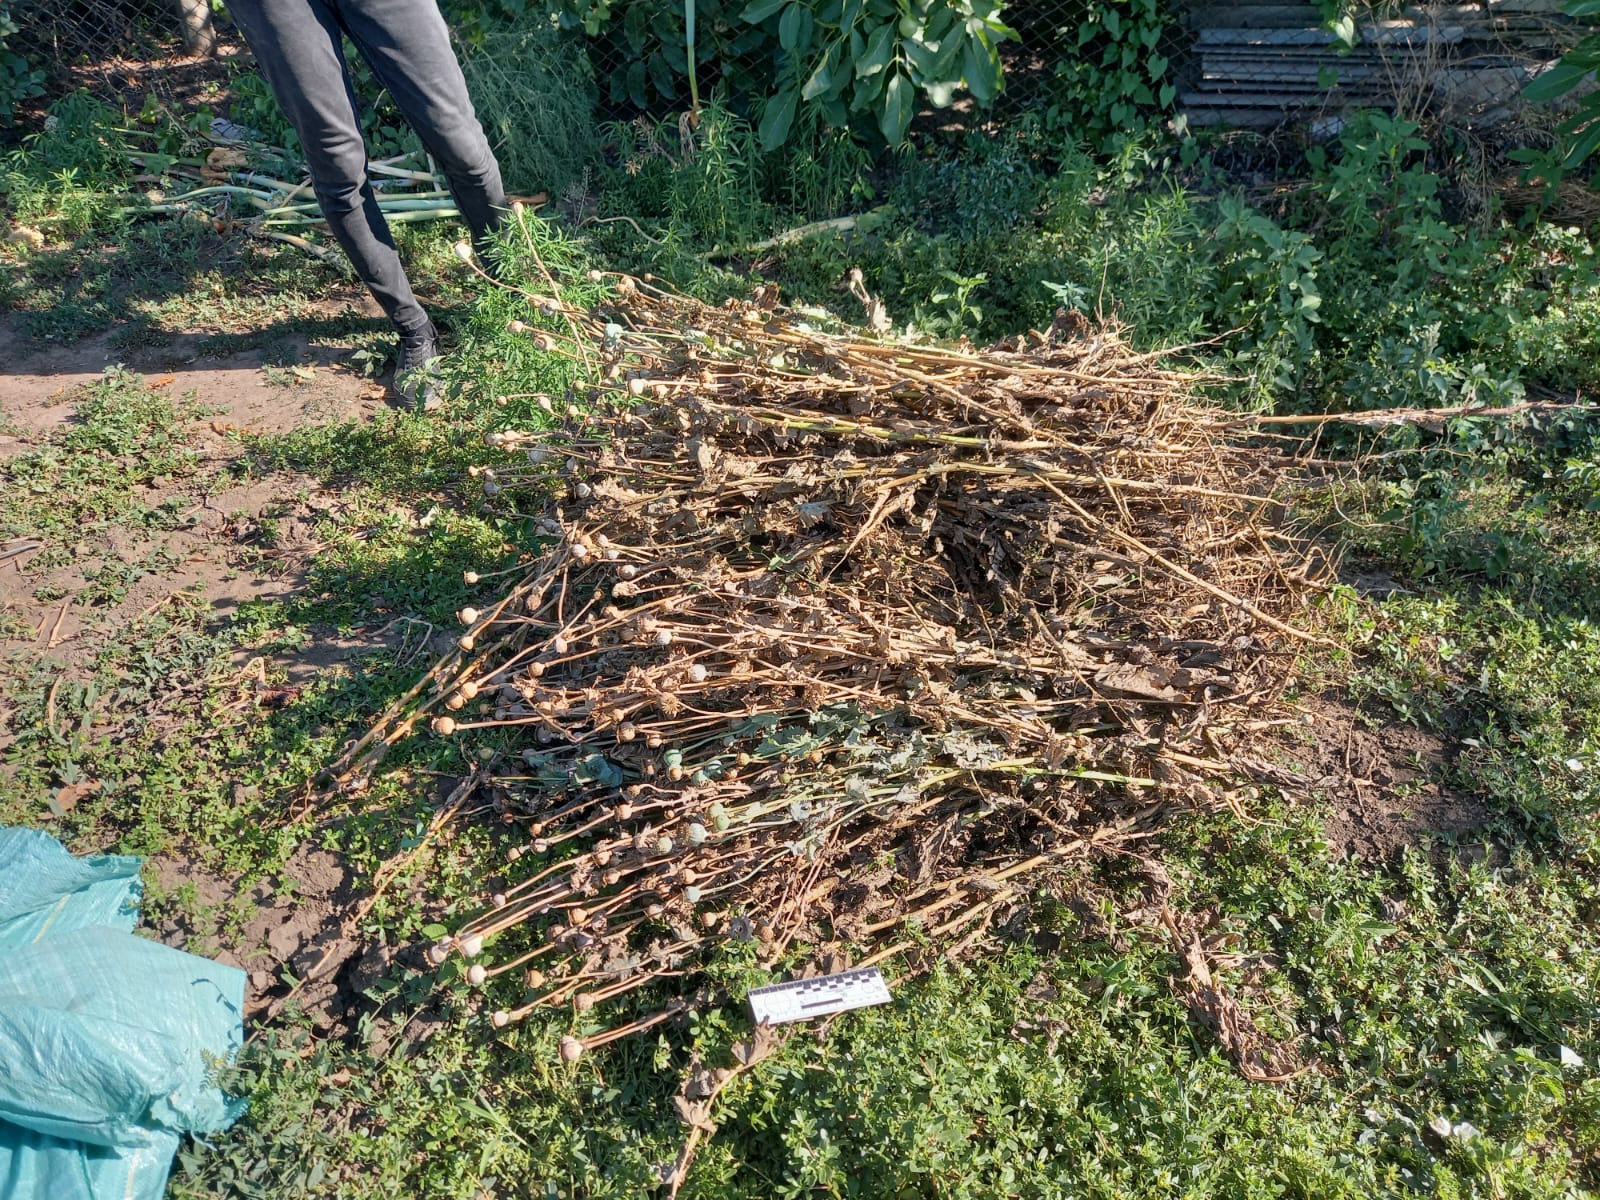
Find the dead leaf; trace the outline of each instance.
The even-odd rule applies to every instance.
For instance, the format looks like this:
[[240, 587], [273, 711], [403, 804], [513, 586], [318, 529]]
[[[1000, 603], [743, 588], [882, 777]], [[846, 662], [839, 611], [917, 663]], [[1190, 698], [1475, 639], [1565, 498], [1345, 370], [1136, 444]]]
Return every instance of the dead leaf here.
[[708, 1133], [715, 1133], [715, 1127], [709, 1118], [711, 1104], [710, 1100], [692, 1101], [680, 1094], [673, 1097], [675, 1112], [680, 1122], [693, 1128], [700, 1129]]
[[685, 1098], [691, 1100], [702, 1100], [715, 1095], [723, 1081], [718, 1078], [718, 1073], [702, 1068], [689, 1073], [684, 1083], [682, 1093]]
[[1170, 685], [1171, 672], [1159, 666], [1141, 667], [1128, 664], [1114, 664], [1101, 669], [1094, 677], [1096, 684], [1104, 694], [1115, 697], [1163, 702], [1172, 702], [1179, 699], [1178, 694]]
[[748, 1041], [736, 1043], [731, 1048], [732, 1055], [742, 1068], [748, 1068], [760, 1062], [773, 1053], [781, 1043], [781, 1036], [771, 1025], [759, 1025], [756, 1029], [753, 1037]]
[[229, 172], [245, 167], [248, 163], [248, 155], [241, 149], [234, 147], [217, 147], [209, 153], [201, 170], [202, 178], [209, 182], [216, 183], [225, 181]]
[[81, 781], [61, 787], [47, 802], [52, 814], [57, 817], [62, 817], [72, 810], [78, 802], [88, 796], [99, 787], [98, 781]]
[[1192, 935], [1182, 949], [1189, 970], [1188, 987], [1184, 1000], [1192, 1016], [1209, 1030], [1244, 1078], [1257, 1083], [1284, 1082], [1306, 1071], [1293, 1046], [1286, 1042], [1278, 1042], [1261, 1031], [1249, 1013], [1214, 975], [1198, 936]]

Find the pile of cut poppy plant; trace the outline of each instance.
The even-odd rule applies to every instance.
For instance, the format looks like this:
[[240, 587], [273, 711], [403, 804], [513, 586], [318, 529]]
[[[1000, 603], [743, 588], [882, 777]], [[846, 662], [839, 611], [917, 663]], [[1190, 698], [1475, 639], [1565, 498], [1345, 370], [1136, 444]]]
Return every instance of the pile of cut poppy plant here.
[[755, 961], [776, 967], [802, 948], [854, 946], [864, 966], [925, 940], [945, 950], [969, 945], [1072, 859], [1126, 848], [1157, 831], [1172, 804], [1241, 804], [1245, 751], [1273, 723], [1305, 616], [1309, 584], [1293, 541], [1277, 530], [1284, 460], [1240, 442], [1237, 421], [1195, 399], [1193, 380], [1071, 312], [1050, 328], [980, 350], [874, 340], [832, 331], [767, 294], [712, 307], [641, 279], [607, 275], [608, 299], [586, 310], [533, 294], [514, 331], [580, 359], [595, 384], [583, 409], [549, 397], [550, 429], [496, 431], [476, 478], [488, 496], [542, 503], [527, 564], [492, 604], [464, 611], [460, 645], [350, 753], [347, 779], [425, 722], [438, 737], [482, 736], [501, 748], [488, 769], [499, 817], [518, 832], [487, 878], [484, 909], [429, 951], [435, 964], [461, 954], [497, 1028], [554, 1005], [576, 1012], [566, 1059], [672, 1017], [682, 999], [638, 1017], [628, 994], [666, 980], [651, 996], [689, 996], [703, 967], [728, 942], [750, 943]]

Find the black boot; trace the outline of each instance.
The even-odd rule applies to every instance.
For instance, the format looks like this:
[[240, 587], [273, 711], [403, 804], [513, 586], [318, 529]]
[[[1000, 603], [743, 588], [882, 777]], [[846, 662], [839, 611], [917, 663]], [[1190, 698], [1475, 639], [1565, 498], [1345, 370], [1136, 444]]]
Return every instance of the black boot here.
[[402, 333], [394, 374], [394, 389], [411, 407], [426, 411], [434, 411], [442, 406], [443, 399], [436, 362], [440, 356], [437, 331], [431, 323], [423, 329], [411, 334]]

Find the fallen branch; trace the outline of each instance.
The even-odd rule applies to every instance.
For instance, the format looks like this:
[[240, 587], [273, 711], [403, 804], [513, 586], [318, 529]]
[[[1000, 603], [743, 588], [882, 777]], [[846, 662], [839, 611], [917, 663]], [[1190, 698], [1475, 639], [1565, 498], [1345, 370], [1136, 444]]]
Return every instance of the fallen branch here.
[[1433, 409], [1400, 408], [1337, 413], [1241, 416], [1230, 423], [1233, 428], [1250, 428], [1268, 426], [1321, 426], [1338, 423], [1376, 428], [1410, 425], [1440, 430], [1448, 420], [1460, 418], [1480, 418], [1493, 419], [1526, 415], [1575, 412], [1582, 413], [1600, 412], [1600, 405], [1577, 402], [1528, 401], [1505, 406], [1464, 405]]

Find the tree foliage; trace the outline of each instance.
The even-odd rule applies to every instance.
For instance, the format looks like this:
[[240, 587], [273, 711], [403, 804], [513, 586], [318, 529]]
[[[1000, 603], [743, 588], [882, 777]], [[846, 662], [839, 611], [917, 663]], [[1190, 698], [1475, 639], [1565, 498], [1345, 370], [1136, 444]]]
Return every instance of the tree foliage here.
[[[1575, 109], [1559, 128], [1565, 139], [1561, 156], [1552, 166], [1561, 171], [1574, 170], [1591, 158], [1600, 146], [1600, 87], [1595, 87], [1597, 71], [1600, 67], [1600, 29], [1595, 29], [1582, 38], [1557, 64], [1542, 73], [1531, 82], [1525, 93], [1526, 99], [1536, 102], [1555, 102], [1583, 88], [1575, 103]], [[1600, 0], [1570, 0], [1565, 9], [1567, 16], [1593, 24], [1600, 16]]]
[[1001, 20], [1001, 4], [993, 0], [752, 0], [743, 11], [743, 19], [773, 32], [789, 69], [784, 83], [766, 108], [761, 127], [762, 144], [770, 150], [784, 143], [801, 103], [816, 104], [830, 123], [841, 128], [858, 115], [870, 116], [887, 144], [900, 144], [923, 97], [937, 107], [948, 107], [963, 87], [983, 106], [992, 102], [1003, 84], [997, 46], [1018, 35]]

